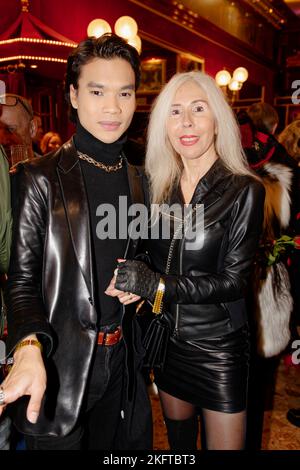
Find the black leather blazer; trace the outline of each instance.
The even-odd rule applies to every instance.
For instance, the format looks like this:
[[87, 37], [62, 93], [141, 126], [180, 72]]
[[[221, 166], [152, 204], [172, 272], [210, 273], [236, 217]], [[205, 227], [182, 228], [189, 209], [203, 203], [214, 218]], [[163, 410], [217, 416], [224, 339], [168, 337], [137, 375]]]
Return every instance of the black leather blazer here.
[[[60, 435], [68, 433], [73, 427], [78, 417], [86, 384], [97, 335], [97, 315], [93, 300], [94, 284], [93, 268], [91, 260], [91, 240], [88, 204], [81, 169], [74, 144], [72, 140], [62, 146], [57, 152], [21, 165], [14, 179], [18, 200], [14, 213], [14, 228], [10, 269], [5, 298], [8, 311], [8, 351], [12, 352], [16, 344], [26, 336], [35, 333], [41, 338], [48, 356], [46, 363], [48, 384], [43, 406], [37, 424], [31, 425], [25, 417], [25, 407], [17, 407], [17, 425], [21, 431], [36, 435]], [[126, 308], [123, 315], [124, 334], [127, 345], [127, 363], [131, 380], [135, 375], [131, 367], [136, 359], [133, 348], [135, 331], [132, 325], [133, 311]], [[144, 196], [141, 172], [126, 161], [130, 189], [133, 202], [144, 203]], [[124, 257], [134, 257], [138, 241], [129, 239]], [[131, 381], [129, 394], [133, 394], [134, 385]]]
[[[178, 274], [165, 276], [165, 301], [168, 305], [167, 319], [175, 335], [184, 340], [192, 340], [200, 338], [214, 337], [230, 333], [246, 323], [247, 319], [244, 297], [252, 266], [253, 260], [258, 244], [262, 228], [264, 204], [264, 187], [260, 182], [250, 176], [232, 175], [218, 159], [208, 172], [200, 181], [195, 191], [191, 204], [204, 204], [204, 226], [199, 229], [193, 226], [196, 236], [193, 246], [190, 239], [182, 238], [174, 255]], [[195, 224], [195, 212], [191, 223]]]

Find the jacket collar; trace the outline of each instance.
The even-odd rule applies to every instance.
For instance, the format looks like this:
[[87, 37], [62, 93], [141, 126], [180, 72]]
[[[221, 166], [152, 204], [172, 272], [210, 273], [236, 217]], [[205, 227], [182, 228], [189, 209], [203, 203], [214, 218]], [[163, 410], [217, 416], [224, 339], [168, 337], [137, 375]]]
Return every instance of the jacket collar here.
[[[75, 254], [89, 291], [92, 292], [92, 281], [93, 277], [92, 272], [90, 225], [89, 218], [89, 209], [84, 181], [79, 160], [73, 139], [71, 139], [58, 150], [59, 155], [58, 166], [58, 176], [60, 183], [69, 228]], [[142, 185], [142, 175], [135, 166], [129, 164], [125, 155], [122, 155], [126, 163], [131, 199], [131, 203], [144, 203], [144, 195]], [[136, 247], [136, 243], [132, 244], [130, 238], [128, 240], [126, 252], [134, 255]]]
[[138, 167], [130, 164], [127, 159], [125, 154], [122, 151], [122, 156], [125, 162], [127, 169], [127, 173], [129, 185], [131, 200], [131, 204], [139, 204], [137, 203], [144, 204], [145, 200], [142, 182], [143, 176], [141, 171], [139, 171]]
[[[128, 163], [126, 156], [122, 152], [122, 156], [126, 162], [127, 168], [127, 173], [129, 185], [131, 200], [131, 204], [141, 204], [146, 205], [144, 189], [143, 188], [143, 176], [142, 172], [137, 169], [139, 168]], [[130, 232], [123, 257], [124, 259], [129, 258], [133, 258], [135, 255], [138, 243], [138, 241], [131, 238]], [[144, 222], [146, 228], [147, 222], [146, 218]], [[132, 229], [134, 228], [132, 225]]]
[[78, 163], [79, 159], [77, 153], [77, 151], [75, 147], [73, 137], [63, 145], [63, 146], [57, 151], [60, 152], [60, 157], [58, 162], [58, 166], [63, 173], [67, 173]]
[[[144, 203], [144, 196], [141, 183], [142, 179], [142, 174], [138, 171], [137, 167], [130, 164], [127, 159], [126, 155], [122, 151], [122, 156], [126, 164], [129, 183], [131, 199], [132, 203]], [[59, 150], [61, 154], [59, 159], [58, 166], [63, 173], [67, 173], [72, 170], [79, 160], [73, 137], [63, 145]]]
[[228, 177], [230, 174], [229, 170], [226, 169], [223, 163], [219, 157], [208, 171], [200, 180], [197, 185], [192, 198], [191, 204], [202, 203], [205, 199], [205, 204], [209, 204], [209, 202], [220, 198], [221, 197], [228, 182]]

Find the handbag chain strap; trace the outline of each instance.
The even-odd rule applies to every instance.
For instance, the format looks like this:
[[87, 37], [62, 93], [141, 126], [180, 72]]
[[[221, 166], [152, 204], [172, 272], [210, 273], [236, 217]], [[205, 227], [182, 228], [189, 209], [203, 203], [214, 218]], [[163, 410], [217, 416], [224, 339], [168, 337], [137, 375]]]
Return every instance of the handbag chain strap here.
[[[202, 202], [201, 204], [197, 203], [193, 206], [189, 213], [185, 216], [180, 224], [174, 233], [173, 238], [171, 242], [167, 259], [166, 265], [165, 274], [169, 274], [170, 267], [174, 249], [175, 243], [177, 236], [182, 229], [182, 228], [189, 218], [192, 218], [193, 214], [197, 210], [199, 205], [203, 204], [203, 200], [211, 193], [212, 193], [219, 184], [218, 180], [202, 198]], [[185, 234], [187, 230], [186, 228], [185, 232]]]
[[[194, 213], [197, 209], [198, 208], [198, 204], [197, 203], [183, 219], [179, 225], [174, 233], [173, 237], [171, 241], [168, 254], [165, 271], [165, 274], [169, 274], [175, 245], [175, 242], [179, 233], [181, 232], [183, 227], [190, 218], [192, 218], [192, 217]], [[185, 234], [187, 230], [186, 228], [185, 232]]]
[[[182, 229], [182, 228], [189, 218], [192, 218], [193, 214], [197, 209], [198, 208], [198, 204], [196, 204], [191, 210], [183, 219], [175, 231], [172, 239], [170, 245], [166, 263], [165, 274], [169, 274], [172, 259], [176, 240], [178, 235]], [[142, 304], [143, 303], [140, 303], [137, 308], [136, 313], [141, 308]], [[149, 304], [153, 307], [153, 303], [148, 300], [147, 300]], [[187, 228], [184, 232], [186, 233]]]

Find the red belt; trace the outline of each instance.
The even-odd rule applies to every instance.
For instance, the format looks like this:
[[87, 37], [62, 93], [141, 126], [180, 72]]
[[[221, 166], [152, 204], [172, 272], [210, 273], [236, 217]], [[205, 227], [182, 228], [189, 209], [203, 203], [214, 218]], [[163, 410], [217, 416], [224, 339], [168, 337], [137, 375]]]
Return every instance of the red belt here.
[[122, 334], [121, 327], [118, 327], [115, 331], [111, 333], [105, 332], [99, 332], [98, 335], [98, 339], [97, 341], [98, 345], [110, 346], [113, 345], [117, 344], [121, 339], [122, 338]]

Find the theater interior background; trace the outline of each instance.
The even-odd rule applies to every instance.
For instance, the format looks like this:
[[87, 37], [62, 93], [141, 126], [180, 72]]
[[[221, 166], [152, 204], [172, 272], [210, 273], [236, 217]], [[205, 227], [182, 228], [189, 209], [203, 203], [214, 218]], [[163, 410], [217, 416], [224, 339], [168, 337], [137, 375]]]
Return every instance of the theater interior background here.
[[[300, 119], [300, 1], [294, 0], [114, 0], [0, 0], [0, 91], [20, 94], [30, 99], [34, 109], [42, 118], [44, 130], [56, 129], [66, 140], [74, 131], [68, 120], [63, 90], [63, 82], [67, 56], [80, 40], [86, 37], [89, 24], [96, 19], [106, 20], [113, 31], [115, 22], [124, 15], [134, 18], [138, 26], [138, 35], [141, 40], [142, 82], [137, 94], [137, 109], [131, 129], [132, 138], [143, 141], [151, 104], [165, 82], [177, 71], [202, 70], [215, 77], [218, 72], [225, 70], [232, 74], [239, 67], [247, 68], [248, 78], [235, 89], [224, 86], [223, 90], [235, 110], [243, 109], [255, 102], [265, 101], [275, 106], [280, 116], [279, 132], [294, 119]], [[300, 429], [289, 424], [285, 417], [288, 408], [299, 407], [300, 385], [300, 369], [287, 367], [280, 364], [273, 408], [268, 409], [265, 418], [263, 449], [300, 449]], [[166, 438], [157, 395], [152, 391], [151, 395], [154, 412], [155, 434], [155, 449], [166, 449]]]

